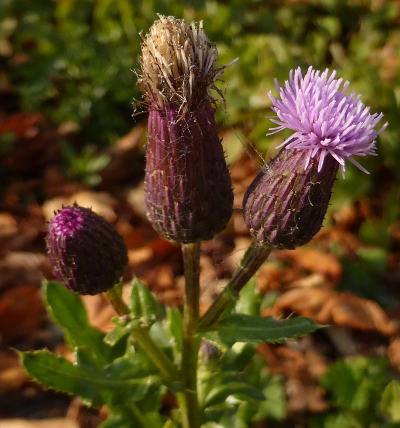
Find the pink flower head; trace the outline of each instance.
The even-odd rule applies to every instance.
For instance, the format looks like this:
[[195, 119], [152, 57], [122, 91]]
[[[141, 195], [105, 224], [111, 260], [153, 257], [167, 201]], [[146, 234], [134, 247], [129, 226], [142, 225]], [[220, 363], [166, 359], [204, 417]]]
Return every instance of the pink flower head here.
[[350, 82], [345, 81], [341, 90], [343, 78], [335, 79], [336, 71], [330, 72], [328, 68], [323, 72], [315, 70], [310, 66], [304, 78], [300, 68], [290, 71], [289, 78], [284, 87], [280, 87], [276, 78], [275, 82], [280, 98], [274, 98], [270, 91], [269, 96], [273, 104], [272, 108], [277, 115], [269, 119], [278, 125], [269, 129], [269, 136], [287, 128], [296, 131], [279, 146], [289, 149], [298, 149], [306, 151], [305, 167], [306, 169], [312, 157], [318, 159], [318, 172], [322, 169], [326, 156], [331, 155], [341, 166], [344, 178], [345, 173], [345, 160], [347, 159], [364, 172], [369, 173], [352, 156], [376, 155], [375, 149], [376, 137], [388, 126], [387, 121], [378, 132], [375, 128], [383, 117], [383, 113], [370, 115], [370, 109], [360, 100], [361, 94], [355, 97], [355, 92], [345, 95]]

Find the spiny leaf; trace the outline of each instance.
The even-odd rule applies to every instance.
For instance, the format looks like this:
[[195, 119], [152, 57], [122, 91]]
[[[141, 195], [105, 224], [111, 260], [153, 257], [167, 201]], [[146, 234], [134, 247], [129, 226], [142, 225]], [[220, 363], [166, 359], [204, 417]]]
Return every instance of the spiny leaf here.
[[43, 283], [43, 292], [46, 303], [51, 316], [54, 320], [66, 333], [68, 342], [73, 346], [84, 347], [91, 351], [93, 357], [103, 364], [112, 361], [113, 355], [113, 349], [104, 342], [104, 334], [90, 325], [88, 322], [87, 313], [80, 297], [60, 283], [51, 281]]
[[158, 379], [156, 376], [134, 377], [121, 378], [98, 368], [91, 364], [86, 360], [83, 366], [77, 364], [73, 364], [64, 358], [58, 357], [47, 351], [36, 351], [20, 353], [22, 363], [27, 372], [38, 382], [58, 391], [80, 396], [86, 404], [92, 405], [97, 407], [105, 404], [112, 405], [117, 405], [137, 401], [143, 398], [152, 386], [158, 383]]
[[310, 333], [321, 327], [310, 319], [299, 317], [286, 320], [277, 320], [271, 317], [258, 317], [241, 314], [233, 314], [219, 321], [210, 331], [200, 334], [208, 340], [216, 342], [223, 341], [228, 347], [237, 342], [280, 342]]
[[252, 385], [248, 384], [244, 382], [230, 382], [225, 384], [221, 384], [213, 388], [206, 397], [205, 404], [206, 407], [214, 405], [225, 401], [228, 396], [233, 395], [239, 395], [248, 397], [257, 400], [265, 400], [264, 394], [258, 389]]

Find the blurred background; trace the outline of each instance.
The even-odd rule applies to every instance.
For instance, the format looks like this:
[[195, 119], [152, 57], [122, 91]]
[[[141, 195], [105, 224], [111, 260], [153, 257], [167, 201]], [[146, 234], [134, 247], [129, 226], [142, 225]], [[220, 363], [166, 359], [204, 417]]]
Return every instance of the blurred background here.
[[[31, 382], [20, 367], [12, 348], [23, 350], [45, 347], [70, 358], [60, 331], [48, 319], [41, 299], [40, 286], [43, 277], [53, 278], [45, 254], [46, 223], [57, 208], [74, 201], [92, 208], [116, 226], [128, 245], [130, 263], [124, 278], [127, 284], [135, 273], [168, 305], [182, 304], [182, 266], [179, 247], [156, 236], [145, 218], [143, 187], [147, 115], [134, 102], [140, 99], [134, 71], [138, 66], [141, 39], [159, 13], [191, 21], [203, 20], [208, 38], [217, 44], [220, 66], [240, 56], [240, 60], [226, 70], [219, 86], [225, 97], [216, 114], [234, 184], [236, 208], [240, 208], [243, 194], [261, 166], [258, 152], [268, 161], [285, 135], [264, 136], [271, 124], [265, 116], [271, 114], [268, 90], [275, 91], [274, 77], [282, 84], [288, 77], [289, 70], [298, 66], [336, 69], [374, 114], [382, 111], [390, 125], [378, 140], [378, 157], [365, 158], [360, 162], [372, 173], [368, 176], [349, 164], [345, 180], [338, 178], [324, 228], [308, 246], [292, 251], [278, 251], [261, 270], [255, 282], [263, 298], [263, 314], [281, 317], [296, 313], [331, 326], [311, 336], [283, 345], [259, 346], [271, 378], [271, 393], [256, 426], [311, 428], [400, 427], [400, 96], [400, 2], [385, 0], [240, 0], [211, 1], [123, 0], [0, 0], [0, 419], [0, 427], [24, 427], [29, 419], [35, 427], [45, 426], [40, 420], [51, 418], [50, 426], [95, 427], [104, 419], [106, 410], [85, 409], [79, 400], [49, 391]], [[226, 231], [203, 245], [202, 263], [203, 311], [228, 279], [250, 241], [238, 209]], [[100, 297], [85, 298], [91, 320], [98, 328], [109, 330], [111, 312]], [[249, 426], [239, 420], [237, 427]]]

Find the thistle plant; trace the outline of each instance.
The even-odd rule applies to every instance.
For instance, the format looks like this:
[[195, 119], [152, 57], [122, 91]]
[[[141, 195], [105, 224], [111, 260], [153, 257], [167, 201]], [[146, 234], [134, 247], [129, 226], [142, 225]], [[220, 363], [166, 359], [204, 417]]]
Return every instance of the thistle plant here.
[[[73, 363], [46, 351], [24, 352], [21, 356], [24, 367], [37, 381], [61, 391], [80, 396], [87, 405], [109, 407], [109, 417], [100, 427], [174, 427], [192, 428], [235, 425], [247, 426], [271, 417], [271, 376], [256, 355], [257, 344], [264, 342], [281, 342], [316, 330], [319, 326], [309, 319], [297, 317], [279, 321], [269, 317], [260, 317], [260, 298], [252, 278], [274, 248], [294, 248], [308, 242], [321, 227], [339, 166], [345, 174], [345, 161], [349, 160], [365, 172], [353, 157], [375, 154], [375, 139], [387, 125], [375, 130], [383, 115], [371, 115], [358, 96], [346, 95], [348, 85], [328, 71], [321, 73], [310, 67], [304, 77], [300, 69], [290, 73], [290, 78], [283, 88], [278, 87], [279, 99], [270, 95], [275, 116], [271, 119], [277, 126], [269, 130], [272, 134], [288, 128], [295, 132], [281, 144], [281, 151], [259, 174], [249, 188], [243, 202], [244, 217], [254, 241], [229, 283], [201, 318], [199, 312], [200, 242], [211, 238], [225, 227], [231, 215], [233, 198], [230, 178], [214, 119], [216, 104], [212, 94], [219, 94], [215, 84], [225, 68], [216, 66], [217, 48], [206, 37], [202, 23], [188, 25], [182, 20], [160, 16], [143, 39], [139, 84], [149, 111], [145, 185], [145, 198], [149, 220], [159, 235], [182, 244], [182, 259], [185, 277], [185, 298], [183, 311], [160, 305], [147, 287], [136, 278], [132, 282], [128, 303], [122, 298], [120, 278], [128, 261], [126, 246], [115, 228], [89, 209], [75, 205], [61, 209], [50, 222], [46, 240], [49, 258], [58, 282], [51, 281], [44, 284], [44, 297], [51, 315], [64, 331], [75, 358]], [[104, 294], [116, 311], [114, 330], [105, 334], [90, 326], [79, 294], [100, 294]], [[176, 408], [161, 412], [162, 400], [168, 391], [176, 396]]]

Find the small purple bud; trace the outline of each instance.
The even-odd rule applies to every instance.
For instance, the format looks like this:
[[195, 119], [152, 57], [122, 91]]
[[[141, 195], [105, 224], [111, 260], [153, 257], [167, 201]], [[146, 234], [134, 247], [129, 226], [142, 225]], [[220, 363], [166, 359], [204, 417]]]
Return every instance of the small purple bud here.
[[215, 89], [214, 82], [222, 73], [224, 67], [215, 67], [217, 52], [215, 46], [208, 41], [201, 23], [188, 26], [184, 21], [169, 17], [160, 16], [159, 20], [154, 23], [142, 44], [141, 71], [139, 75], [138, 84], [143, 93], [149, 109], [148, 130], [148, 143], [146, 155], [145, 196], [148, 217], [156, 232], [170, 240], [187, 243], [210, 239], [225, 227], [232, 214], [233, 197], [231, 181], [224, 154], [218, 134], [214, 116], [213, 100], [209, 94], [210, 89]]
[[221, 354], [219, 350], [214, 345], [209, 342], [205, 341], [203, 341], [200, 346], [199, 351], [199, 360], [205, 364], [209, 364], [217, 361]]
[[88, 208], [80, 207], [76, 203], [72, 206], [68, 206], [58, 211], [56, 215], [50, 220], [46, 240], [50, 263], [58, 280], [64, 283], [66, 287], [80, 294], [88, 294], [93, 295], [101, 293], [111, 288], [119, 281], [128, 262], [127, 249], [123, 239], [112, 225]]

